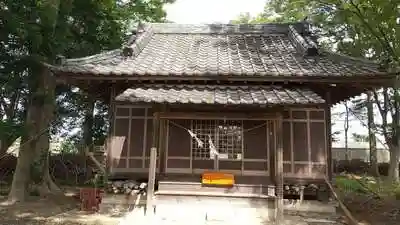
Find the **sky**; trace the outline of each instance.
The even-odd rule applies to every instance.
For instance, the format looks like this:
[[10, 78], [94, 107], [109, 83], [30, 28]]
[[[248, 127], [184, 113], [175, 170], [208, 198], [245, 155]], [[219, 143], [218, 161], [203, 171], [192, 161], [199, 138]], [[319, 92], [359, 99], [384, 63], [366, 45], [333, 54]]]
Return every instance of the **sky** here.
[[[248, 12], [251, 16], [255, 16], [263, 11], [266, 1], [267, 0], [175, 0], [177, 1], [164, 7], [167, 13], [167, 20], [177, 23], [186, 24], [199, 24], [222, 23], [227, 23], [231, 20], [237, 18], [239, 14]], [[341, 116], [336, 115], [333, 119], [334, 125], [332, 128], [332, 132], [339, 131], [343, 131], [338, 135], [339, 141], [333, 144], [334, 147], [344, 147], [344, 124], [345, 118], [343, 112]], [[367, 134], [367, 130], [363, 123], [353, 116], [349, 117], [349, 138], [352, 133]], [[350, 139], [348, 143], [349, 147], [368, 147], [368, 143], [359, 143], [355, 142]], [[338, 105], [332, 108], [332, 114], [341, 114], [345, 108], [344, 105]], [[383, 145], [377, 143], [379, 148]]]
[[176, 2], [170, 5], [165, 6], [167, 13], [167, 20], [172, 21], [178, 23], [186, 24], [213, 23], [227, 23], [231, 20], [236, 18], [240, 13], [247, 12], [254, 16], [263, 11], [266, 0], [176, 0]]

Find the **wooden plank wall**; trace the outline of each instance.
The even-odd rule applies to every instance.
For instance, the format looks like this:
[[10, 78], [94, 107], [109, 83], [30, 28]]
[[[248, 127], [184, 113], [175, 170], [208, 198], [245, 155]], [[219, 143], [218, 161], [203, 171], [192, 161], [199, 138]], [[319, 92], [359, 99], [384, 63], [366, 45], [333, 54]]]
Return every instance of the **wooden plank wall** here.
[[116, 107], [114, 120], [113, 135], [117, 137], [126, 137], [126, 138], [123, 144], [122, 151], [118, 154], [112, 154], [114, 159], [118, 159], [118, 164], [111, 167], [109, 172], [124, 173], [133, 173], [137, 172], [142, 173], [147, 172], [149, 163], [152, 133], [152, 115], [151, 108], [144, 106], [137, 106], [117, 105]]
[[[259, 176], [269, 176], [269, 150], [275, 148], [275, 143], [273, 139], [275, 138], [271, 120], [265, 121], [251, 120], [243, 121], [242, 156], [241, 160], [233, 159], [220, 159], [218, 163], [218, 170], [231, 173], [238, 175]], [[192, 154], [193, 148], [196, 144], [194, 140], [185, 129], [192, 129], [191, 124], [191, 120], [180, 120], [177, 119], [168, 121], [168, 142], [166, 152], [167, 156], [166, 169], [166, 173], [200, 174], [207, 170], [214, 169], [214, 159], [198, 159], [192, 158]]]
[[[283, 119], [283, 142], [284, 176], [291, 178], [313, 178], [322, 179], [327, 170], [327, 139], [325, 129], [325, 109], [305, 109], [295, 108], [284, 112]], [[152, 132], [152, 112], [149, 106], [116, 105], [113, 132], [114, 136], [121, 137], [126, 137], [121, 152], [113, 155], [113, 162], [110, 169], [110, 173], [144, 173], [148, 171]], [[256, 153], [254, 143], [266, 149], [275, 149], [274, 136], [275, 131], [272, 126], [267, 126], [244, 133], [243, 147], [244, 151], [244, 158], [238, 167], [227, 161], [219, 163], [220, 169], [228, 171], [233, 169], [243, 175], [254, 174], [258, 176], [269, 176], [267, 154]], [[206, 165], [197, 165], [195, 160], [190, 160], [192, 140], [185, 130], [168, 123], [167, 136], [165, 165], [167, 173], [186, 173], [201, 172]], [[244, 130], [255, 126], [264, 121], [244, 121], [243, 126]], [[190, 128], [190, 121], [182, 120], [170, 120], [183, 127]]]
[[285, 111], [283, 123], [284, 162], [284, 173], [285, 177], [296, 178], [314, 178], [323, 179], [323, 175], [327, 173], [327, 139], [325, 129], [325, 111], [322, 109], [299, 109], [298, 108]]

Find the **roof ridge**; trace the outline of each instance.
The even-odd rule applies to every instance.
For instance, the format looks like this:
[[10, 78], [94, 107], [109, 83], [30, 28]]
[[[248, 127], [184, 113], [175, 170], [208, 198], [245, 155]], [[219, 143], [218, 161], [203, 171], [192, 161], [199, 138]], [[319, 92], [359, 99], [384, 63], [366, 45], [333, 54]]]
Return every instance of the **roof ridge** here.
[[[155, 88], [153, 87], [162, 88], [170, 88], [183, 87], [187, 87], [192, 88], [190, 87], [203, 88], [219, 88], [223, 89], [236, 88], [255, 89], [264, 88], [276, 88], [278, 89], [283, 88], [288, 89], [292, 89], [291, 87], [285, 87], [285, 85], [269, 84], [216, 84], [187, 84], [177, 83], [179, 84], [173, 83], [151, 83], [147, 84], [140, 84], [134, 85], [130, 88]], [[302, 89], [310, 89], [307, 87], [302, 87], [304, 88], [299, 88]], [[293, 89], [300, 89], [296, 87]]]
[[288, 29], [290, 25], [295, 26], [299, 26], [302, 22], [297, 22], [293, 23], [270, 23], [248, 24], [191, 24], [164, 23], [147, 23], [152, 25], [154, 29], [154, 33], [161, 34], [225, 34], [251, 34], [258, 33], [262, 34], [281, 33], [288, 34]]

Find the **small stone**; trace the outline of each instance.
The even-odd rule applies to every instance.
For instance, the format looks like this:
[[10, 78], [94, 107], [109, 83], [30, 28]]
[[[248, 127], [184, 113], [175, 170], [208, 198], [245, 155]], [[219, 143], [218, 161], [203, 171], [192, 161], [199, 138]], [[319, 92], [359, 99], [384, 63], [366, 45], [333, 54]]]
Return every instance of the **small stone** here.
[[115, 181], [114, 183], [113, 181], [113, 186], [117, 188], [122, 188], [124, 184], [124, 182], [122, 181]]
[[139, 187], [141, 189], [145, 189], [147, 187], [147, 183], [142, 182]]

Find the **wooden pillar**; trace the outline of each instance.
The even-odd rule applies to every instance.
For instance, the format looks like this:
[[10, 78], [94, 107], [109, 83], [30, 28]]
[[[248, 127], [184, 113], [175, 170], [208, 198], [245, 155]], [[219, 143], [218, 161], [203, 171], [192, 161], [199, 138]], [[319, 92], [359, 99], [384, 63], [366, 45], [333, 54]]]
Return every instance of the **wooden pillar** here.
[[[168, 122], [167, 124], [167, 119], [164, 118], [160, 119], [160, 114], [159, 117], [159, 124], [160, 122], [159, 129], [159, 137], [158, 141], [159, 155], [159, 159], [158, 164], [159, 168], [159, 172], [161, 175], [165, 175], [166, 157], [166, 151], [167, 145], [166, 147], [167, 141], [167, 128]], [[167, 106], [165, 105], [163, 105], [161, 111], [163, 113], [167, 112]]]
[[148, 214], [149, 212], [151, 215], [154, 211], [154, 203], [153, 205], [154, 191], [156, 174], [157, 160], [157, 151], [159, 136], [159, 113], [155, 112], [153, 115], [153, 127], [152, 146], [150, 152], [149, 172], [148, 177], [147, 197], [146, 208], [145, 213]]
[[[326, 93], [325, 100], [326, 101], [325, 106], [325, 132], [326, 142], [326, 165], [327, 167], [325, 171], [326, 175], [326, 179], [325, 181], [329, 183], [332, 183], [333, 175], [332, 146], [331, 117], [331, 94], [329, 89]], [[317, 196], [318, 200], [323, 201], [329, 201], [329, 199], [333, 194], [331, 190], [326, 186], [331, 184], [325, 184], [327, 185], [320, 186], [320, 190], [318, 192]]]
[[329, 89], [326, 94], [326, 98], [325, 99], [326, 103], [325, 108], [325, 128], [326, 136], [325, 134], [326, 140], [326, 144], [327, 170], [328, 180], [332, 183], [333, 173], [332, 152], [332, 135], [331, 128], [332, 130], [331, 121], [331, 105], [332, 107], [331, 100], [331, 95]]
[[166, 133], [167, 125], [167, 120], [165, 119], [160, 119], [159, 138], [159, 144], [158, 142], [159, 150], [159, 158], [158, 163], [159, 173], [163, 175], [165, 174], [165, 169], [166, 151], [166, 138], [167, 131]]
[[110, 88], [110, 97], [109, 104], [108, 115], [110, 123], [109, 130], [109, 136], [112, 135], [114, 135], [114, 125], [115, 127], [114, 121], [116, 112], [115, 111], [115, 105], [116, 89], [114, 85], [113, 84]]
[[157, 157], [157, 148], [153, 147], [152, 147], [150, 151], [150, 157], [149, 170], [148, 181], [147, 194], [147, 198], [145, 214], [147, 215], [151, 215], [153, 214], [155, 209], [154, 208], [153, 197], [154, 199], [154, 190], [156, 173]]
[[283, 176], [283, 124], [282, 126], [283, 120], [282, 115], [279, 115], [279, 117], [276, 122], [276, 143], [275, 164], [275, 173], [276, 195], [276, 220], [279, 224], [280, 222], [283, 218], [283, 181], [284, 183]]
[[152, 147], [153, 147], [157, 148], [159, 143], [159, 131], [160, 123], [159, 114], [160, 113], [157, 112], [153, 113], [153, 124], [152, 141]]
[[111, 172], [112, 154], [112, 139], [114, 135], [115, 137], [115, 126], [116, 126], [115, 122], [116, 112], [115, 102], [116, 92], [116, 88], [113, 84], [110, 88], [110, 95], [108, 113], [109, 122], [109, 126], [107, 138], [105, 141], [106, 155], [106, 166], [105, 170], [107, 174], [108, 173]]

